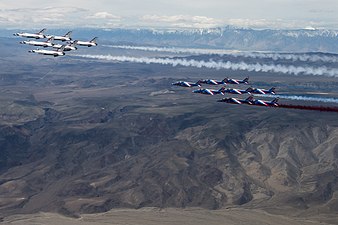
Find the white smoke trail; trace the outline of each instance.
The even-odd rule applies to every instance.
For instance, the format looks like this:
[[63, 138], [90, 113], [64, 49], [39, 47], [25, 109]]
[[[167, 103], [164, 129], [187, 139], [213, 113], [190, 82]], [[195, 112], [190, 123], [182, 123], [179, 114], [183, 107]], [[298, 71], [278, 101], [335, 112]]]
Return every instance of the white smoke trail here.
[[305, 101], [313, 101], [329, 103], [337, 103], [338, 105], [338, 99], [336, 98], [332, 98], [314, 97], [303, 96], [289, 95], [273, 95], [268, 94], [264, 95], [255, 95], [253, 96], [267, 97], [276, 98], [278, 97], [282, 99], [296, 100]]
[[334, 63], [338, 62], [338, 57], [332, 56], [328, 56], [311, 54], [299, 53], [295, 54], [287, 53], [277, 53], [257, 52], [241, 52], [237, 55], [240, 56], [251, 58], [271, 59], [275, 61], [280, 60], [289, 60], [294, 62], [298, 61], [309, 62], [316, 62], [320, 61], [330, 63]]
[[182, 59], [164, 58], [131, 57], [125, 56], [99, 55], [74, 55], [74, 56], [86, 58], [125, 62], [144, 63], [148, 64], [152, 63], [166, 65], [178, 66], [179, 65], [184, 66], [188, 66], [200, 68], [204, 67], [207, 68], [219, 69], [242, 70], [260, 72], [271, 72], [297, 75], [301, 74], [310, 75], [322, 75], [334, 77], [338, 77], [338, 69], [329, 69], [325, 67], [301, 67], [281, 65], [280, 64], [274, 65], [262, 64], [258, 63], [252, 64], [248, 64], [243, 62], [237, 63], [233, 63], [229, 61], [225, 62], [219, 61], [202, 61]]
[[154, 52], [165, 52], [179, 54], [210, 54], [208, 55], [213, 54], [224, 55], [239, 52], [237, 51], [230, 50], [214, 49], [206, 49], [190, 48], [186, 48], [166, 47], [157, 47], [137, 46], [117, 45], [104, 45], [104, 47], [108, 47], [115, 48], [131, 50], [149, 51]]
[[104, 47], [118, 48], [120, 49], [135, 50], [157, 52], [164, 52], [180, 54], [215, 54], [223, 56], [224, 55], [229, 55], [235, 57], [241, 57], [259, 59], [271, 59], [275, 61], [280, 60], [289, 60], [295, 62], [295, 61], [312, 62], [316, 62], [321, 61], [323, 62], [334, 63], [338, 62], [338, 57], [334, 56], [329, 56], [312, 54], [300, 53], [282, 53], [260, 52], [246, 52], [230, 50], [216, 49], [209, 49], [187, 48], [165, 47], [155, 47], [139, 46], [117, 45], [104, 45]]

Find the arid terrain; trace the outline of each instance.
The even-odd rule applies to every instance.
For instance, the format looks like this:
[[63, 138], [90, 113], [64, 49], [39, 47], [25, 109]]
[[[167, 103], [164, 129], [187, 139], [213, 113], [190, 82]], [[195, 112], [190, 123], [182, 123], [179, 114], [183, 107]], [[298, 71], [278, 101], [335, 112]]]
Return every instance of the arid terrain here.
[[[220, 225], [218, 224], [235, 225], [239, 224], [248, 225], [259, 225], [263, 224], [270, 225], [309, 225], [322, 224], [324, 225], [331, 224], [329, 219], [312, 217], [304, 218], [284, 216], [282, 215], [270, 214], [262, 210], [250, 209], [232, 209], [210, 210], [195, 208], [180, 209], [170, 208], [163, 209], [153, 208], [143, 208], [138, 210], [130, 209], [114, 209], [106, 213], [90, 214], [84, 214], [77, 218], [73, 218], [65, 217], [59, 214], [51, 213], [44, 213], [20, 215], [16, 215], [8, 217], [0, 224], [25, 225], [45, 224], [54, 225], [64, 224], [71, 225], [76, 225], [80, 224], [89, 225], [99, 225], [108, 224], [117, 225], [121, 224], [146, 225], [154, 225], [161, 224], [165, 225], [182, 224], [192, 225], [201, 224]], [[331, 217], [331, 222], [337, 219], [337, 217]]]
[[[190, 88], [175, 87], [170, 84], [177, 80], [195, 81], [205, 78], [222, 79], [227, 76], [239, 79], [249, 75], [252, 86], [267, 88], [275, 86], [278, 93], [291, 93], [302, 95], [317, 93], [322, 97], [337, 97], [338, 78], [321, 76], [299, 76], [271, 73], [222, 70], [164, 65], [112, 62], [68, 56], [58, 58], [30, 55], [7, 39], [8, 45], [4, 46], [0, 75], [0, 212], [2, 224], [204, 224], [317, 224], [337, 224], [338, 198], [338, 113], [225, 104], [216, 101], [221, 97], [194, 94]], [[281, 100], [285, 103], [337, 106], [333, 103]], [[11, 48], [18, 50], [12, 53]]]

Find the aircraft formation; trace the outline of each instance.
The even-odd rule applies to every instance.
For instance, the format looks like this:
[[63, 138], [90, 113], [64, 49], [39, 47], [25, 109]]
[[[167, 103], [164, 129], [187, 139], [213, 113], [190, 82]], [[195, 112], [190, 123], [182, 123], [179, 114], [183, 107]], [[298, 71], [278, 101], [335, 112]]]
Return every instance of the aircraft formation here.
[[[66, 51], [73, 51], [77, 50], [77, 46], [86, 46], [88, 47], [97, 46], [96, 39], [97, 41], [97, 37], [96, 37], [89, 41], [72, 40], [71, 35], [72, 31], [67, 32], [64, 36], [51, 35], [47, 35], [43, 33], [47, 30], [45, 28], [40, 31], [36, 33], [25, 33], [27, 32], [19, 33], [14, 33], [13, 35], [18, 37], [29, 38], [29, 40], [19, 42], [20, 44], [24, 44], [46, 48], [50, 49], [39, 49], [29, 50], [30, 53], [34, 53], [46, 55], [50, 55], [55, 57], [60, 56], [64, 56]], [[54, 41], [60, 41], [64, 43], [54, 43]], [[41, 41], [38, 39], [47, 39]], [[35, 39], [37, 40], [30, 40]]]
[[[232, 94], [236, 94], [238, 95], [247, 94], [250, 96], [245, 99], [240, 99], [232, 97], [219, 99], [218, 102], [222, 102], [232, 104], [242, 104], [260, 106], [273, 107], [277, 107], [279, 106], [278, 102], [279, 98], [276, 98], [271, 101], [266, 101], [258, 99], [254, 99], [253, 94], [267, 95], [266, 94], [272, 95], [276, 94], [274, 87], [267, 89], [262, 89], [250, 87], [246, 89], [229, 88], [225, 88], [225, 85], [237, 85], [241, 84], [248, 85], [249, 83], [249, 77], [242, 80], [238, 80], [229, 78], [226, 78], [220, 81], [215, 80], [211, 79], [197, 81], [196, 83], [184, 81], [178, 81], [172, 84], [172, 85], [184, 87], [198, 87], [201, 89], [194, 90], [191, 92], [209, 95], [214, 95], [221, 94], [219, 95]], [[202, 84], [213, 85], [211, 86], [224, 85], [219, 89], [201, 88]]]

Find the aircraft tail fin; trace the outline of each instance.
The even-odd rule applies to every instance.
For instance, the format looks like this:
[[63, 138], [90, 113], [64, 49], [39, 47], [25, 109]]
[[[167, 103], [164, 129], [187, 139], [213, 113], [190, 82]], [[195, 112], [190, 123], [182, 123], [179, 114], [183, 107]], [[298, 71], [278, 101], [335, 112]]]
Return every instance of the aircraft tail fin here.
[[46, 28], [43, 28], [42, 30], [37, 33], [37, 34], [41, 34], [46, 31]]
[[66, 45], [62, 45], [57, 51], [62, 52], [65, 50]]
[[222, 93], [225, 91], [225, 87], [223, 87], [225, 86], [221, 87], [218, 91]]
[[253, 100], [253, 96], [251, 95], [246, 99], [244, 100], [247, 101], [249, 102]]
[[275, 89], [277, 88], [273, 87], [269, 89], [269, 93], [270, 93], [274, 94], [275, 93]]
[[273, 104], [278, 102], [279, 98], [279, 97], [276, 98], [271, 101], [272, 104], [273, 102]]
[[250, 87], [245, 90], [247, 93], [250, 93], [253, 89], [254, 88]]
[[46, 40], [48, 41], [46, 42], [50, 43], [54, 41], [54, 36], [52, 36]]
[[248, 84], [249, 78], [249, 76], [247, 77], [241, 81], [243, 82], [241, 83]]
[[77, 45], [78, 41], [79, 40], [75, 40], [75, 41], [71, 43], [71, 46], [75, 47]]
[[94, 37], [90, 42], [92, 43], [96, 43], [98, 37]]
[[227, 83], [229, 79], [228, 77], [224, 78], [222, 81], [225, 83]]
[[72, 31], [67, 32], [64, 36], [65, 37], [71, 38], [70, 37], [72, 33]]

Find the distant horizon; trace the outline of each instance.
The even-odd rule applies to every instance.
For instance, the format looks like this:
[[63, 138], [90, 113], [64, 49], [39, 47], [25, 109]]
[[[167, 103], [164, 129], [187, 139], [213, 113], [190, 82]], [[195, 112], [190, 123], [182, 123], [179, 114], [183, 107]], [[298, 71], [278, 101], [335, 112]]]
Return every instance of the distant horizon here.
[[147, 30], [162, 30], [166, 31], [175, 30], [211, 30], [224, 29], [253, 30], [262, 31], [266, 30], [297, 31], [338, 31], [338, 28], [314, 28], [310, 27], [300, 28], [264, 28], [246, 27], [242, 27], [233, 25], [229, 25], [225, 24], [226, 25], [221, 26], [205, 28], [191, 27], [172, 27], [150, 26], [144, 26], [136, 27], [132, 26], [110, 27], [112, 28], [105, 27], [101, 27], [79, 26], [74, 26], [58, 27], [50, 26], [52, 27], [44, 26], [21, 27], [0, 27], [0, 30], [22, 30], [26, 31], [31, 30], [32, 32], [36, 30], [40, 30], [44, 28], [48, 30], [65, 30], [74, 29], [103, 30], [109, 31], [110, 30], [119, 30], [117, 29], [126, 30], [136, 30], [140, 29]]
[[228, 25], [256, 29], [327, 29], [334, 30], [338, 29], [338, 5], [336, 0], [324, 0], [320, 1], [310, 0], [254, 0], [250, 1], [242, 0], [231, 0], [227, 1], [217, 0], [202, 0], [198, 1], [188, 0], [184, 1], [174, 0], [170, 1], [164, 0], [145, 0], [141, 2], [133, 0], [98, 0], [94, 1], [80, 0], [69, 1], [63, 0], [54, 1], [32, 0], [19, 0], [17, 1], [3, 0], [0, 3], [0, 27], [27, 28], [46, 26], [47, 27], [75, 27], [82, 26], [106, 28], [130, 28], [151, 27], [186, 28], [205, 28], [222, 27]]

